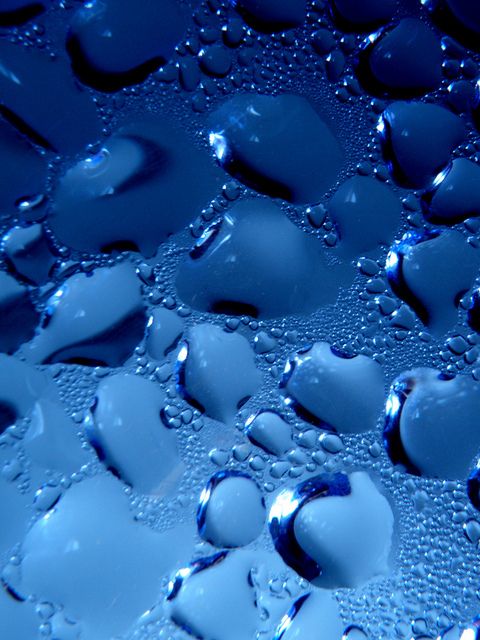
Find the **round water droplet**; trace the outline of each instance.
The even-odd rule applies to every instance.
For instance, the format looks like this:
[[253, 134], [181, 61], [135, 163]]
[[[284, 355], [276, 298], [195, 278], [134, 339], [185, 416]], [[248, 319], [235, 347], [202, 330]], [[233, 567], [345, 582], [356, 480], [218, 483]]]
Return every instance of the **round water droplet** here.
[[200, 535], [214, 546], [230, 548], [244, 546], [256, 539], [262, 530], [265, 518], [265, 504], [259, 488], [255, 481], [246, 474], [235, 471], [221, 471], [213, 475], [200, 495], [200, 502], [197, 514], [197, 523]]

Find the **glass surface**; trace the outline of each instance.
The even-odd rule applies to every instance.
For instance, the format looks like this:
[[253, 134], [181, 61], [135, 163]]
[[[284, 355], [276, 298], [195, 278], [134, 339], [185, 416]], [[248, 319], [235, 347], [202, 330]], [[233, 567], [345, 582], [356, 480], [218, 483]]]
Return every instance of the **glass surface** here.
[[2, 0], [0, 12], [0, 640], [474, 640], [480, 636], [480, 461], [480, 3], [476, 0], [204, 0]]

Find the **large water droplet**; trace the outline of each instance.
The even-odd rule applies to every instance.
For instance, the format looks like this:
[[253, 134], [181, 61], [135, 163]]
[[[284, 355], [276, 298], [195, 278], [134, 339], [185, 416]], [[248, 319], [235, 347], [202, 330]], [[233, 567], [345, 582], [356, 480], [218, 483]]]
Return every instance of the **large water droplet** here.
[[475, 163], [464, 158], [456, 158], [452, 163], [450, 167], [439, 175], [431, 190], [425, 193], [422, 202], [426, 217], [433, 223], [451, 225], [471, 217], [480, 216], [480, 166]]
[[182, 334], [184, 326], [183, 320], [173, 311], [163, 308], [159, 308], [153, 310], [148, 322], [146, 337], [146, 345], [147, 351], [150, 357], [157, 360], [163, 360], [167, 354], [175, 347]]
[[282, 619], [274, 635], [274, 640], [295, 640], [299, 639], [306, 640], [340, 640], [343, 626], [337, 604], [331, 594], [322, 590], [318, 590], [302, 596], [296, 600], [289, 611]]
[[112, 477], [100, 475], [72, 486], [53, 509], [39, 520], [28, 533], [23, 544], [22, 585], [24, 590], [50, 602], [63, 605], [68, 616], [80, 622], [85, 640], [101, 640], [126, 633], [140, 615], [155, 603], [160, 594], [160, 576], [173, 568], [190, 552], [192, 531], [187, 526], [179, 526], [163, 533], [158, 533], [135, 521], [129, 508], [128, 500], [120, 484]]
[[26, 133], [32, 141], [46, 148], [65, 153], [74, 153], [82, 150], [87, 144], [95, 141], [100, 133], [99, 121], [92, 98], [75, 83], [66, 60], [58, 55], [51, 57], [44, 51], [30, 47], [10, 43], [6, 38], [0, 41], [0, 57], [2, 61], [2, 72], [0, 76], [1, 105], [0, 110], [22, 133]]
[[255, 593], [249, 577], [252, 566], [250, 554], [235, 551], [228, 553], [223, 552], [207, 558], [198, 560], [178, 572], [170, 585], [167, 609], [172, 620], [193, 636], [202, 640], [243, 640], [254, 637], [259, 620], [259, 612], [256, 605]]
[[32, 604], [18, 601], [6, 591], [2, 584], [0, 587], [0, 636], [6, 640], [35, 640], [38, 636], [38, 629], [40, 620], [36, 614]]
[[183, 471], [183, 466], [178, 455], [175, 434], [164, 426], [160, 418], [165, 399], [163, 393], [155, 383], [135, 375], [122, 373], [103, 379], [98, 386], [91, 414], [86, 423], [87, 435], [106, 467], [115, 471], [121, 479], [139, 492], [159, 495], [169, 493]]
[[64, 409], [59, 403], [47, 398], [42, 398], [35, 405], [33, 409], [28, 430], [23, 441], [24, 446], [31, 461], [36, 465], [48, 470], [55, 470], [68, 475], [79, 470], [81, 466], [89, 462], [91, 458], [86, 450], [82, 448], [82, 443], [76, 432], [75, 425], [68, 417]]
[[[6, 560], [6, 552], [12, 551], [12, 547], [20, 542], [25, 534], [33, 514], [31, 495], [22, 492], [13, 484], [7, 481], [4, 477], [0, 476], [0, 519], [3, 525], [0, 529], [0, 559]], [[0, 629], [2, 623], [0, 618]]]
[[283, 0], [279, 2], [276, 0], [231, 0], [234, 5], [237, 9], [244, 17], [247, 22], [256, 29], [263, 32], [275, 32], [296, 27], [302, 24], [305, 18], [307, 6], [306, 0]]
[[335, 588], [359, 586], [374, 577], [388, 572], [388, 562], [392, 541], [394, 519], [392, 510], [386, 498], [380, 493], [368, 474], [364, 472], [355, 472], [347, 476], [341, 473], [315, 476], [291, 489], [284, 489], [277, 495], [270, 511], [269, 520], [270, 531], [277, 550], [287, 564], [303, 577], [319, 587]]
[[35, 403], [47, 388], [47, 379], [45, 375], [16, 358], [0, 354], [0, 432], [10, 425], [14, 424], [17, 419], [26, 417], [32, 409]]
[[0, 351], [7, 353], [14, 353], [18, 348], [22, 344], [32, 337], [39, 318], [31, 300], [28, 289], [24, 286], [19, 284], [15, 279], [3, 271], [0, 271]]
[[358, 31], [364, 31], [387, 22], [393, 17], [396, 7], [395, 0], [365, 0], [361, 3], [356, 0], [333, 0], [331, 4], [336, 20], [343, 29]]
[[128, 0], [117, 0], [102, 2], [89, 2], [79, 9], [73, 17], [67, 42], [67, 49], [71, 57], [73, 70], [81, 81], [102, 91], [116, 91], [125, 86], [142, 82], [149, 74], [167, 61], [181, 38], [186, 27], [186, 22], [179, 5], [175, 0], [142, 0], [136, 3], [134, 8]]
[[107, 140], [101, 152], [95, 156], [88, 157], [69, 169], [59, 183], [50, 222], [55, 235], [67, 246], [83, 251], [96, 252], [118, 250], [139, 250], [147, 256], [153, 255], [167, 236], [183, 228], [213, 196], [220, 183], [219, 173], [206, 155], [197, 149], [184, 133], [163, 120], [162, 123], [147, 121], [126, 125]]
[[394, 179], [401, 185], [417, 188], [431, 184], [439, 172], [445, 168], [449, 161], [452, 152], [465, 138], [465, 127], [461, 119], [444, 108], [437, 105], [418, 102], [395, 102], [384, 111], [376, 128], [380, 132], [385, 156]]
[[246, 424], [246, 431], [249, 438], [252, 442], [263, 449], [267, 452], [277, 456], [285, 454], [289, 449], [293, 447], [292, 432], [290, 425], [279, 415], [272, 411], [261, 411], [249, 418]]
[[360, 57], [360, 62], [357, 72], [361, 80], [370, 91], [376, 94], [404, 97], [412, 97], [433, 89], [440, 83], [442, 77], [441, 73], [442, 55], [440, 43], [434, 31], [419, 19], [410, 17], [403, 19], [390, 30], [384, 29], [370, 36], [366, 41], [366, 47]]
[[243, 335], [229, 334], [214, 325], [200, 324], [190, 329], [186, 343], [181, 350], [178, 357], [178, 384], [180, 392], [191, 402], [198, 406], [214, 419], [226, 422], [232, 420], [240, 405], [257, 390], [261, 382], [260, 372], [256, 369], [253, 351]]
[[296, 228], [276, 205], [265, 200], [256, 199], [241, 202], [232, 207], [220, 223], [216, 223], [208, 229], [179, 269], [176, 284], [180, 297], [195, 308], [219, 313], [246, 314], [256, 317], [272, 317], [309, 312], [322, 305], [334, 301], [341, 283], [345, 280], [343, 269], [327, 265], [320, 242]]
[[33, 19], [41, 14], [45, 11], [45, 2], [38, 0], [3, 0], [0, 12], [0, 26], [5, 27], [9, 27], [15, 25], [20, 25]]
[[319, 342], [308, 349], [300, 352], [287, 363], [282, 384], [288, 403], [303, 417], [315, 423], [342, 433], [358, 433], [374, 429], [381, 413], [384, 400], [384, 382], [382, 368], [377, 362], [363, 355], [346, 357], [330, 347], [329, 343]]
[[29, 227], [15, 227], [8, 232], [2, 239], [2, 248], [8, 263], [12, 270], [21, 278], [31, 284], [41, 285], [46, 283], [55, 260], [42, 225], [35, 224]]
[[139, 282], [131, 265], [125, 262], [110, 268], [99, 268], [89, 275], [77, 274], [71, 277], [52, 295], [47, 304], [44, 326], [24, 351], [26, 358], [33, 363], [71, 362], [92, 365], [118, 366], [124, 363], [143, 336], [146, 320]]
[[[394, 245], [387, 257], [387, 274], [389, 282], [396, 294], [410, 305], [424, 324], [434, 333], [442, 334], [457, 322], [457, 305], [460, 297], [472, 286], [480, 261], [478, 253], [458, 231], [446, 230], [440, 234], [409, 232], [403, 236], [402, 240]], [[461, 254], [462, 260], [457, 259]]]
[[380, 244], [390, 243], [400, 222], [401, 208], [399, 200], [389, 187], [370, 177], [355, 176], [343, 183], [335, 193], [328, 205], [328, 211], [338, 230], [340, 241], [339, 249], [349, 255], [354, 257], [366, 252], [377, 249]]
[[344, 153], [328, 125], [305, 98], [288, 94], [272, 96], [249, 94], [239, 94], [228, 100], [214, 112], [210, 119], [210, 142], [221, 165], [228, 172], [259, 192], [275, 197], [279, 197], [294, 203], [308, 203], [318, 201], [328, 189], [335, 184], [344, 160]]
[[435, 478], [452, 479], [464, 479], [467, 475], [473, 459], [480, 447], [480, 434], [477, 427], [477, 417], [480, 410], [480, 384], [468, 376], [460, 375], [448, 380], [434, 369], [420, 368], [402, 374], [392, 385], [386, 405], [386, 418], [384, 437], [387, 450], [392, 461], [404, 465], [409, 472]]
[[441, 30], [452, 35], [457, 40], [466, 46], [475, 50], [479, 49], [480, 19], [480, 10], [477, 3], [466, 0], [424, 0], [424, 4], [431, 12], [432, 17]]
[[0, 120], [0, 159], [1, 163], [0, 180], [0, 219], [4, 218], [13, 213], [18, 202], [22, 198], [40, 193], [44, 190], [47, 169], [45, 160], [10, 124]]

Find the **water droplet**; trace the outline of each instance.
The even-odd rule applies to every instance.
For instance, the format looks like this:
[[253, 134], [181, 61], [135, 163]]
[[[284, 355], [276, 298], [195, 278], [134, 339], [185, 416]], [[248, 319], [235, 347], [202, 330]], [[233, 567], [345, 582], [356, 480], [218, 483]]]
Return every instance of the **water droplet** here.
[[478, 194], [480, 186], [480, 166], [464, 158], [459, 158], [454, 160], [449, 168], [440, 174], [434, 184], [432, 189], [426, 192], [423, 197], [423, 205], [426, 216], [430, 221], [436, 224], [446, 224], [451, 225], [471, 217], [480, 216], [480, 198]]
[[[439, 234], [410, 232], [403, 236], [402, 240], [394, 245], [388, 255], [386, 264], [388, 280], [394, 291], [413, 308], [420, 319], [433, 333], [442, 334], [457, 322], [457, 305], [460, 296], [472, 286], [480, 260], [476, 250], [470, 245], [458, 231], [447, 230]], [[462, 255], [462, 261], [458, 261], [458, 255]]]
[[366, 0], [360, 4], [354, 0], [333, 0], [332, 5], [334, 12], [334, 16], [343, 29], [363, 31], [368, 30], [375, 26], [378, 26], [389, 21], [393, 17], [395, 10], [395, 0]]
[[386, 405], [386, 419], [384, 435], [388, 453], [394, 463], [401, 463], [410, 472], [427, 476], [447, 479], [466, 478], [473, 459], [480, 446], [480, 435], [477, 435], [477, 415], [480, 408], [480, 385], [470, 377], [462, 375], [447, 379], [434, 369], [419, 368], [403, 374], [393, 383]]
[[211, 417], [226, 423], [232, 420], [239, 407], [247, 399], [259, 388], [261, 380], [259, 371], [255, 367], [253, 351], [244, 336], [233, 334], [228, 334], [217, 327], [206, 324], [200, 324], [190, 329], [186, 343], [180, 351], [178, 358], [178, 383], [179, 389], [187, 399], [197, 405]]
[[339, 640], [343, 627], [337, 604], [331, 594], [322, 590], [318, 590], [302, 596], [295, 601], [288, 612], [282, 619], [274, 635], [274, 640], [293, 640], [298, 637], [307, 640], [316, 640], [319, 636], [319, 630], [321, 629], [321, 638], [325, 640]]
[[159, 576], [170, 570], [190, 552], [192, 531], [183, 525], [159, 534], [134, 521], [127, 498], [116, 478], [100, 475], [72, 486], [64, 495], [53, 509], [36, 522], [25, 538], [23, 545], [22, 586], [28, 593], [65, 607], [65, 614], [81, 620], [85, 640], [101, 640], [126, 633], [138, 617], [153, 604], [160, 594]]
[[136, 5], [134, 10], [128, 0], [115, 0], [115, 2], [89, 2], [76, 11], [73, 17], [67, 41], [67, 49], [72, 60], [72, 68], [81, 81], [101, 91], [117, 91], [123, 87], [142, 82], [153, 71], [168, 61], [186, 28], [186, 20], [178, 4], [173, 0], [158, 0], [154, 3], [147, 0]]
[[219, 223], [215, 223], [206, 231], [179, 270], [176, 283], [180, 297], [195, 308], [212, 312], [240, 315], [247, 314], [256, 317], [273, 317], [310, 311], [323, 304], [333, 301], [341, 283], [345, 282], [344, 270], [327, 264], [320, 243], [294, 226], [275, 204], [259, 199], [244, 201], [234, 205]]
[[371, 93], [396, 97], [413, 97], [437, 87], [441, 80], [442, 53], [440, 43], [434, 31], [419, 19], [410, 17], [403, 19], [391, 29], [383, 29], [369, 36], [366, 41], [366, 46], [360, 57], [360, 62], [357, 72], [361, 80]]
[[432, 183], [436, 177], [448, 165], [452, 151], [465, 139], [465, 127], [461, 119], [444, 108], [437, 105], [418, 102], [395, 102], [384, 111], [377, 126], [382, 140], [385, 156], [394, 179], [401, 185], [415, 188], [424, 187]]
[[218, 638], [225, 640], [243, 640], [254, 636], [259, 620], [259, 612], [256, 606], [255, 593], [249, 578], [252, 565], [250, 555], [238, 551], [228, 553], [224, 552], [193, 562], [190, 566], [180, 570], [171, 582], [168, 598], [167, 610], [172, 620], [191, 635], [204, 640], [214, 640]]
[[48, 302], [43, 327], [31, 342], [25, 349], [25, 355], [30, 362], [42, 363], [49, 362], [75, 362], [92, 366], [100, 364], [110, 366], [117, 366], [123, 364], [143, 337], [146, 320], [140, 289], [140, 284], [132, 267], [126, 262], [110, 268], [106, 267], [97, 269], [91, 275], [77, 274], [69, 278], [51, 297]]
[[163, 360], [168, 353], [176, 346], [183, 332], [184, 324], [183, 320], [174, 312], [164, 308], [154, 309], [148, 321], [146, 339], [146, 345], [147, 351], [150, 357], [157, 360]]
[[354, 472], [348, 476], [340, 473], [330, 475], [326, 474], [313, 477], [292, 489], [284, 489], [277, 495], [270, 511], [269, 520], [270, 531], [277, 550], [287, 564], [293, 568], [303, 577], [317, 586], [326, 588], [355, 587], [374, 577], [388, 572], [388, 559], [391, 547], [394, 521], [392, 510], [386, 498], [380, 493], [366, 472]]
[[328, 204], [328, 211], [338, 230], [340, 241], [339, 247], [341, 251], [356, 257], [363, 252], [375, 250], [380, 244], [389, 243], [393, 240], [394, 234], [400, 222], [401, 206], [399, 201], [389, 187], [370, 177], [355, 176], [343, 183], [335, 193]]
[[10, 640], [24, 640], [38, 637], [39, 618], [36, 616], [34, 607], [30, 603], [20, 602], [12, 597], [2, 585], [0, 588], [0, 631], [1, 637]]
[[280, 197], [293, 203], [308, 203], [318, 201], [327, 189], [334, 185], [343, 164], [344, 153], [328, 125], [305, 98], [288, 94], [273, 96], [242, 94], [229, 99], [213, 113], [210, 119], [210, 142], [221, 166], [232, 175], [258, 191], [274, 197]]
[[358, 433], [374, 429], [381, 412], [384, 400], [384, 382], [381, 366], [373, 360], [363, 355], [354, 355], [346, 357], [333, 350], [328, 343], [315, 343], [312, 347], [299, 353], [287, 362], [282, 385], [288, 403], [303, 417], [315, 423], [342, 433]]
[[231, 0], [233, 4], [242, 15], [248, 23], [256, 29], [263, 32], [275, 32], [299, 26], [304, 21], [306, 12], [307, 5], [306, 0], [284, 0], [280, 3], [275, 0], [263, 0], [260, 2], [257, 0]]
[[221, 471], [213, 475], [202, 492], [197, 515], [197, 523], [200, 535], [206, 540], [215, 546], [220, 548], [224, 547], [228, 548], [244, 546], [256, 539], [260, 535], [265, 519], [265, 504], [258, 486], [253, 479], [246, 474], [235, 471]]
[[14, 227], [2, 238], [2, 248], [5, 254], [6, 259], [10, 266], [20, 278], [25, 279], [29, 284], [41, 285], [46, 283], [55, 261], [42, 225], [36, 224], [29, 227]]
[[164, 394], [155, 383], [131, 374], [120, 374], [102, 379], [97, 389], [91, 413], [85, 424], [87, 434], [100, 459], [108, 469], [113, 470], [125, 482], [139, 492], [158, 495], [163, 495], [172, 491], [182, 474], [184, 467], [178, 455], [175, 433], [165, 427], [160, 419], [160, 414], [165, 402]]
[[29, 427], [23, 441], [25, 448], [31, 461], [45, 469], [55, 470], [68, 475], [78, 470], [91, 459], [88, 453], [82, 448], [80, 440], [76, 433], [74, 424], [68, 417], [60, 403], [42, 397], [35, 405], [32, 412]]
[[285, 454], [293, 445], [290, 425], [283, 420], [281, 416], [272, 411], [261, 411], [249, 418], [246, 423], [246, 431], [251, 442], [265, 450], [268, 453], [278, 456]]
[[[95, 141], [100, 132], [99, 121], [92, 98], [87, 92], [83, 92], [74, 81], [67, 61], [58, 55], [51, 59], [45, 51], [35, 50], [28, 50], [20, 45], [11, 43], [6, 39], [2, 39], [0, 46], [0, 53], [3, 71], [0, 75], [1, 109], [4, 116], [35, 143], [47, 149], [68, 153], [80, 152], [89, 142]], [[42, 100], [37, 99], [41, 94]]]
[[0, 204], [1, 208], [0, 219], [5, 218], [14, 211], [18, 201], [31, 193], [38, 193], [44, 190], [47, 170], [45, 159], [11, 126], [3, 120], [0, 124], [0, 154], [1, 162], [0, 183], [1, 187], [0, 196]]
[[15, 352], [21, 344], [30, 339], [33, 335], [35, 327], [38, 321], [38, 315], [31, 300], [28, 289], [24, 286], [19, 284], [13, 277], [0, 270], [0, 351], [11, 354]]

